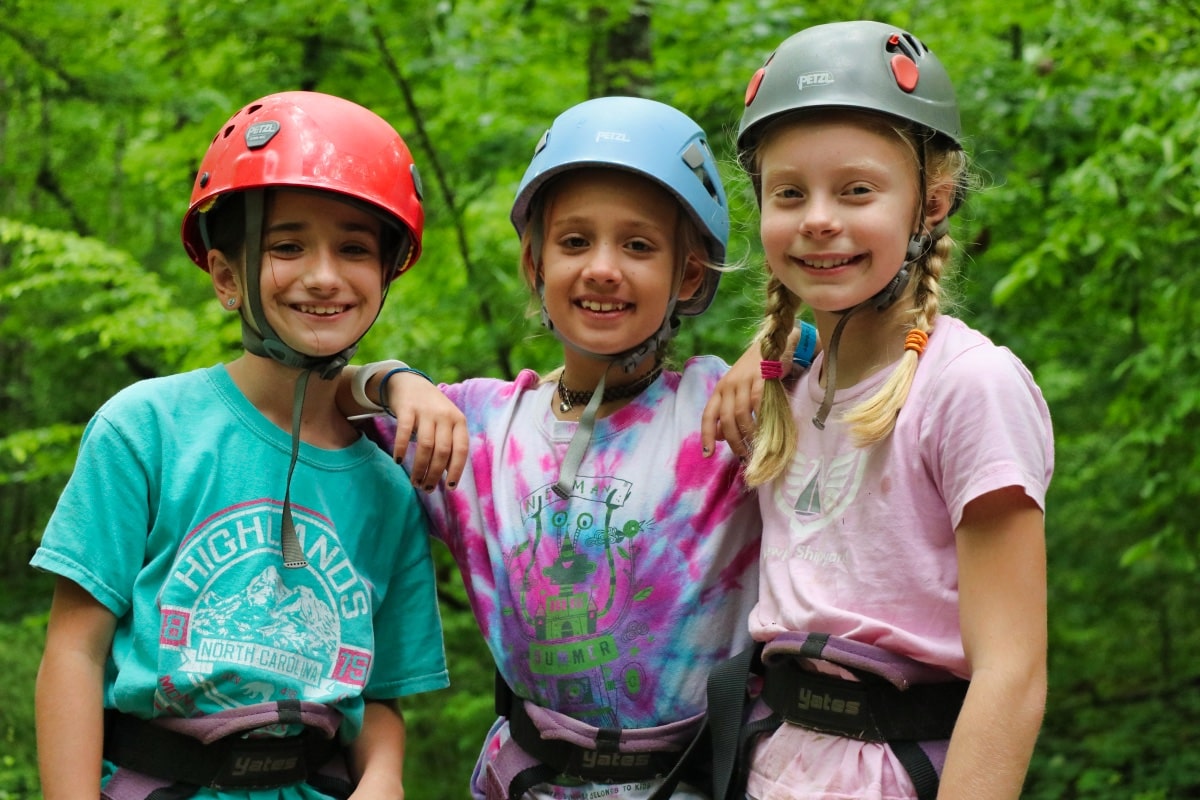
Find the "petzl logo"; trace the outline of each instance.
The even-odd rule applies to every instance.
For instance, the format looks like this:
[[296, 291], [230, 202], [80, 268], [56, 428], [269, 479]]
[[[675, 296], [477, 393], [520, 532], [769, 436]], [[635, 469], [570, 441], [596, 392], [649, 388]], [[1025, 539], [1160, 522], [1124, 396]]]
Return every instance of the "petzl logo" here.
[[610, 131], [597, 131], [595, 139], [597, 142], [604, 141], [628, 143], [632, 140], [623, 132]]
[[832, 73], [827, 71], [803, 73], [797, 79], [798, 89], [802, 91], [807, 87], [830, 85], [834, 84], [834, 77]]

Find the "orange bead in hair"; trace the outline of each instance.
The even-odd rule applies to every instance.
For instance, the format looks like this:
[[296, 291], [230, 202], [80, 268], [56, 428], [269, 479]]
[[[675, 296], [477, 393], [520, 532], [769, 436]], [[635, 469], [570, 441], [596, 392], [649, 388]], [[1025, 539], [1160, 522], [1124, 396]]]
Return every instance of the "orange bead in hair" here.
[[923, 352], [928, 341], [928, 334], [922, 330], [914, 328], [908, 332], [905, 341], [905, 351], [910, 350], [914, 351], [919, 355]]

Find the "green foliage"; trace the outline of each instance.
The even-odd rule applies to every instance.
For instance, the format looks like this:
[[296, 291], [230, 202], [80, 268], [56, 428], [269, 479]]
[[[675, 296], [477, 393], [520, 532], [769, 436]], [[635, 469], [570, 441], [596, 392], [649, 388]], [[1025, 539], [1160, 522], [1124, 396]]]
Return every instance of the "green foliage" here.
[[[71, 466], [81, 426], [108, 396], [136, 379], [214, 363], [237, 352], [237, 322], [215, 306], [206, 277], [182, 255], [177, 232], [196, 167], [211, 134], [242, 103], [269, 92], [300, 87], [349, 96], [392, 120], [412, 147], [425, 179], [427, 224], [423, 259], [394, 285], [379, 322], [362, 344], [362, 359], [399, 356], [444, 380], [555, 367], [559, 346], [531, 318], [507, 210], [533, 145], [558, 112], [591, 95], [625, 90], [677, 104], [709, 130], [731, 193], [731, 252], [745, 267], [726, 275], [711, 312], [685, 322], [674, 351], [736, 357], [761, 314], [761, 276], [754, 202], [734, 163], [732, 144], [747, 80], [780, 40], [807, 25], [855, 15], [909, 26], [937, 51], [955, 78], [968, 145], [983, 184], [954, 221], [961, 251], [961, 315], [1014, 350], [1031, 367], [1055, 414], [1058, 462], [1046, 520], [1050, 554], [1051, 698], [1025, 795], [1040, 798], [1167, 798], [1200, 793], [1195, 733], [1200, 727], [1200, 631], [1191, 620], [1200, 532], [1191, 512], [1200, 493], [1200, 452], [1193, 443], [1200, 403], [1200, 299], [1194, 267], [1200, 210], [1199, 16], [1187, 2], [1104, 0], [1092, 3], [967, 0], [953, 9], [922, 0], [788, 3], [781, 0], [680, 0], [664, 3], [546, 0], [367, 4], [290, 0], [273, 4], [83, 0], [54, 15], [32, 0], [0, 0], [0, 354], [0, 531], [0, 574], [21, 571]], [[445, 553], [438, 555], [454, 689], [406, 703], [411, 731], [409, 783], [412, 797], [459, 797], [490, 716], [490, 666]], [[3, 611], [13, 697], [0, 697], [0, 714], [25, 708], [38, 645], [23, 620], [33, 609]], [[29, 796], [32, 752], [28, 717], [1, 717], [0, 798]]]
[[5, 645], [0, 651], [0, 673], [6, 677], [0, 684], [0, 800], [40, 797], [36, 763], [36, 751], [33, 734], [34, 728], [33, 686], [44, 640], [46, 612], [41, 608], [52, 582], [46, 575], [32, 575], [4, 581], [0, 585], [0, 639]]

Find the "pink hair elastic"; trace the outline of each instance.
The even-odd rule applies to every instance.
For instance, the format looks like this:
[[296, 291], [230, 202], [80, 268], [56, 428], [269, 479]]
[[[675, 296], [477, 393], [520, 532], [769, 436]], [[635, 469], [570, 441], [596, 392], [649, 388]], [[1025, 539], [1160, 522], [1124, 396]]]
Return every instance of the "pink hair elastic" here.
[[908, 332], [905, 341], [905, 350], [911, 350], [916, 352], [919, 357], [922, 354], [928, 341], [928, 334], [922, 330], [914, 328]]
[[783, 374], [783, 366], [781, 361], [775, 360], [762, 360], [760, 363], [761, 375], [764, 380], [775, 380], [781, 378]]

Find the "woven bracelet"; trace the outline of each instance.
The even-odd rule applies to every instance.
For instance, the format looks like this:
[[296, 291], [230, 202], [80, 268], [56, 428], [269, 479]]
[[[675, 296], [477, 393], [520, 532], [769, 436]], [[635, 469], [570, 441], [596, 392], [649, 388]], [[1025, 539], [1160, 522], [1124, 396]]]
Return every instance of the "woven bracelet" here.
[[408, 366], [403, 366], [391, 369], [384, 375], [380, 383], [379, 392], [379, 405], [385, 412], [391, 416], [395, 416], [386, 401], [388, 381], [395, 375], [401, 373], [411, 373], [421, 377], [433, 384], [434, 382], [428, 375], [421, 371]]

